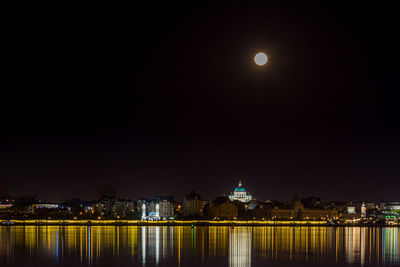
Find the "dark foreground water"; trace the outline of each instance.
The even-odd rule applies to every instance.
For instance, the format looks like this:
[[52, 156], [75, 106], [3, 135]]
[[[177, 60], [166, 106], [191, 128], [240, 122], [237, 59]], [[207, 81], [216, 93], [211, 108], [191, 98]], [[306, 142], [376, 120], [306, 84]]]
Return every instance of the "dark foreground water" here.
[[371, 228], [349, 227], [342, 228], [324, 227], [251, 227], [201, 227], [125, 226], [0, 226], [0, 266], [164, 266], [228, 266], [232, 267], [261, 266], [369, 266], [400, 265], [400, 247], [399, 228]]

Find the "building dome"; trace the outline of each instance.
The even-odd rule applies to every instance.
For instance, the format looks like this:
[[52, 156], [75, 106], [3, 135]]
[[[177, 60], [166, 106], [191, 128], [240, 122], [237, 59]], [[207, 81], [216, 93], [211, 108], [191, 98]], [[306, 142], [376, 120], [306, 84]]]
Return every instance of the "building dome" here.
[[229, 199], [232, 201], [237, 200], [243, 202], [247, 202], [251, 200], [252, 198], [252, 197], [246, 190], [242, 185], [241, 181], [239, 181], [238, 187], [236, 187], [233, 193], [229, 195]]
[[242, 187], [237, 187], [236, 189], [235, 187], [235, 192], [246, 192], [246, 189]]

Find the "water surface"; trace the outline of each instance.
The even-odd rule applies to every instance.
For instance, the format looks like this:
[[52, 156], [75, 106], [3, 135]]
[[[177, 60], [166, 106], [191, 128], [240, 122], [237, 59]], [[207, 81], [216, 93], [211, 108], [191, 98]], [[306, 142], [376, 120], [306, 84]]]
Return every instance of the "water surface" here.
[[158, 266], [227, 266], [232, 267], [269, 266], [371, 266], [400, 265], [400, 241], [398, 228], [328, 227], [285, 227], [281, 226], [251, 227], [230, 227], [212, 226], [208, 227], [170, 226], [0, 226], [0, 266]]

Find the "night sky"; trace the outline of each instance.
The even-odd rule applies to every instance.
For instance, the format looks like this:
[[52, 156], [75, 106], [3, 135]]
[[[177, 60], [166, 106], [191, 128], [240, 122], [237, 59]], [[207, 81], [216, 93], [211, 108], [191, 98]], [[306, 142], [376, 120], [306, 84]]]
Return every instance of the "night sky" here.
[[[110, 184], [116, 187], [118, 196], [133, 199], [158, 195], [173, 195], [177, 201], [193, 188], [205, 199], [213, 200], [218, 195], [231, 193], [241, 177], [244, 185], [258, 200], [275, 199], [287, 202], [296, 192], [301, 196], [321, 196], [322, 200], [399, 200], [400, 172], [399, 70], [400, 52], [398, 10], [386, 3], [369, 4], [364, 1], [358, 4], [320, 3], [296, 4], [262, 1], [223, 4], [180, 3], [149, 4], [120, 9], [117, 13], [99, 15], [64, 12], [30, 14], [27, 19], [11, 21], [7, 41], [13, 50], [2, 51], [12, 58], [7, 68], [12, 81], [2, 86], [11, 96], [2, 98], [2, 122], [0, 158], [0, 178], [8, 179], [11, 196], [36, 195], [43, 200], [60, 201], [75, 197], [95, 200], [99, 186]], [[269, 63], [261, 68], [253, 63], [254, 53], [265, 50], [269, 56]]]

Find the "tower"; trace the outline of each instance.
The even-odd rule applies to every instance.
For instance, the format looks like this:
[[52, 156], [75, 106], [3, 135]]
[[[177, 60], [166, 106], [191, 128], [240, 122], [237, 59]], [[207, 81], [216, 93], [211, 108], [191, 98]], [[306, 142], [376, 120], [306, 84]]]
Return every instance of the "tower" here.
[[156, 216], [158, 219], [159, 215], [159, 205], [157, 202], [156, 207]]
[[142, 205], [142, 219], [143, 221], [146, 217], [146, 205], [144, 202]]

